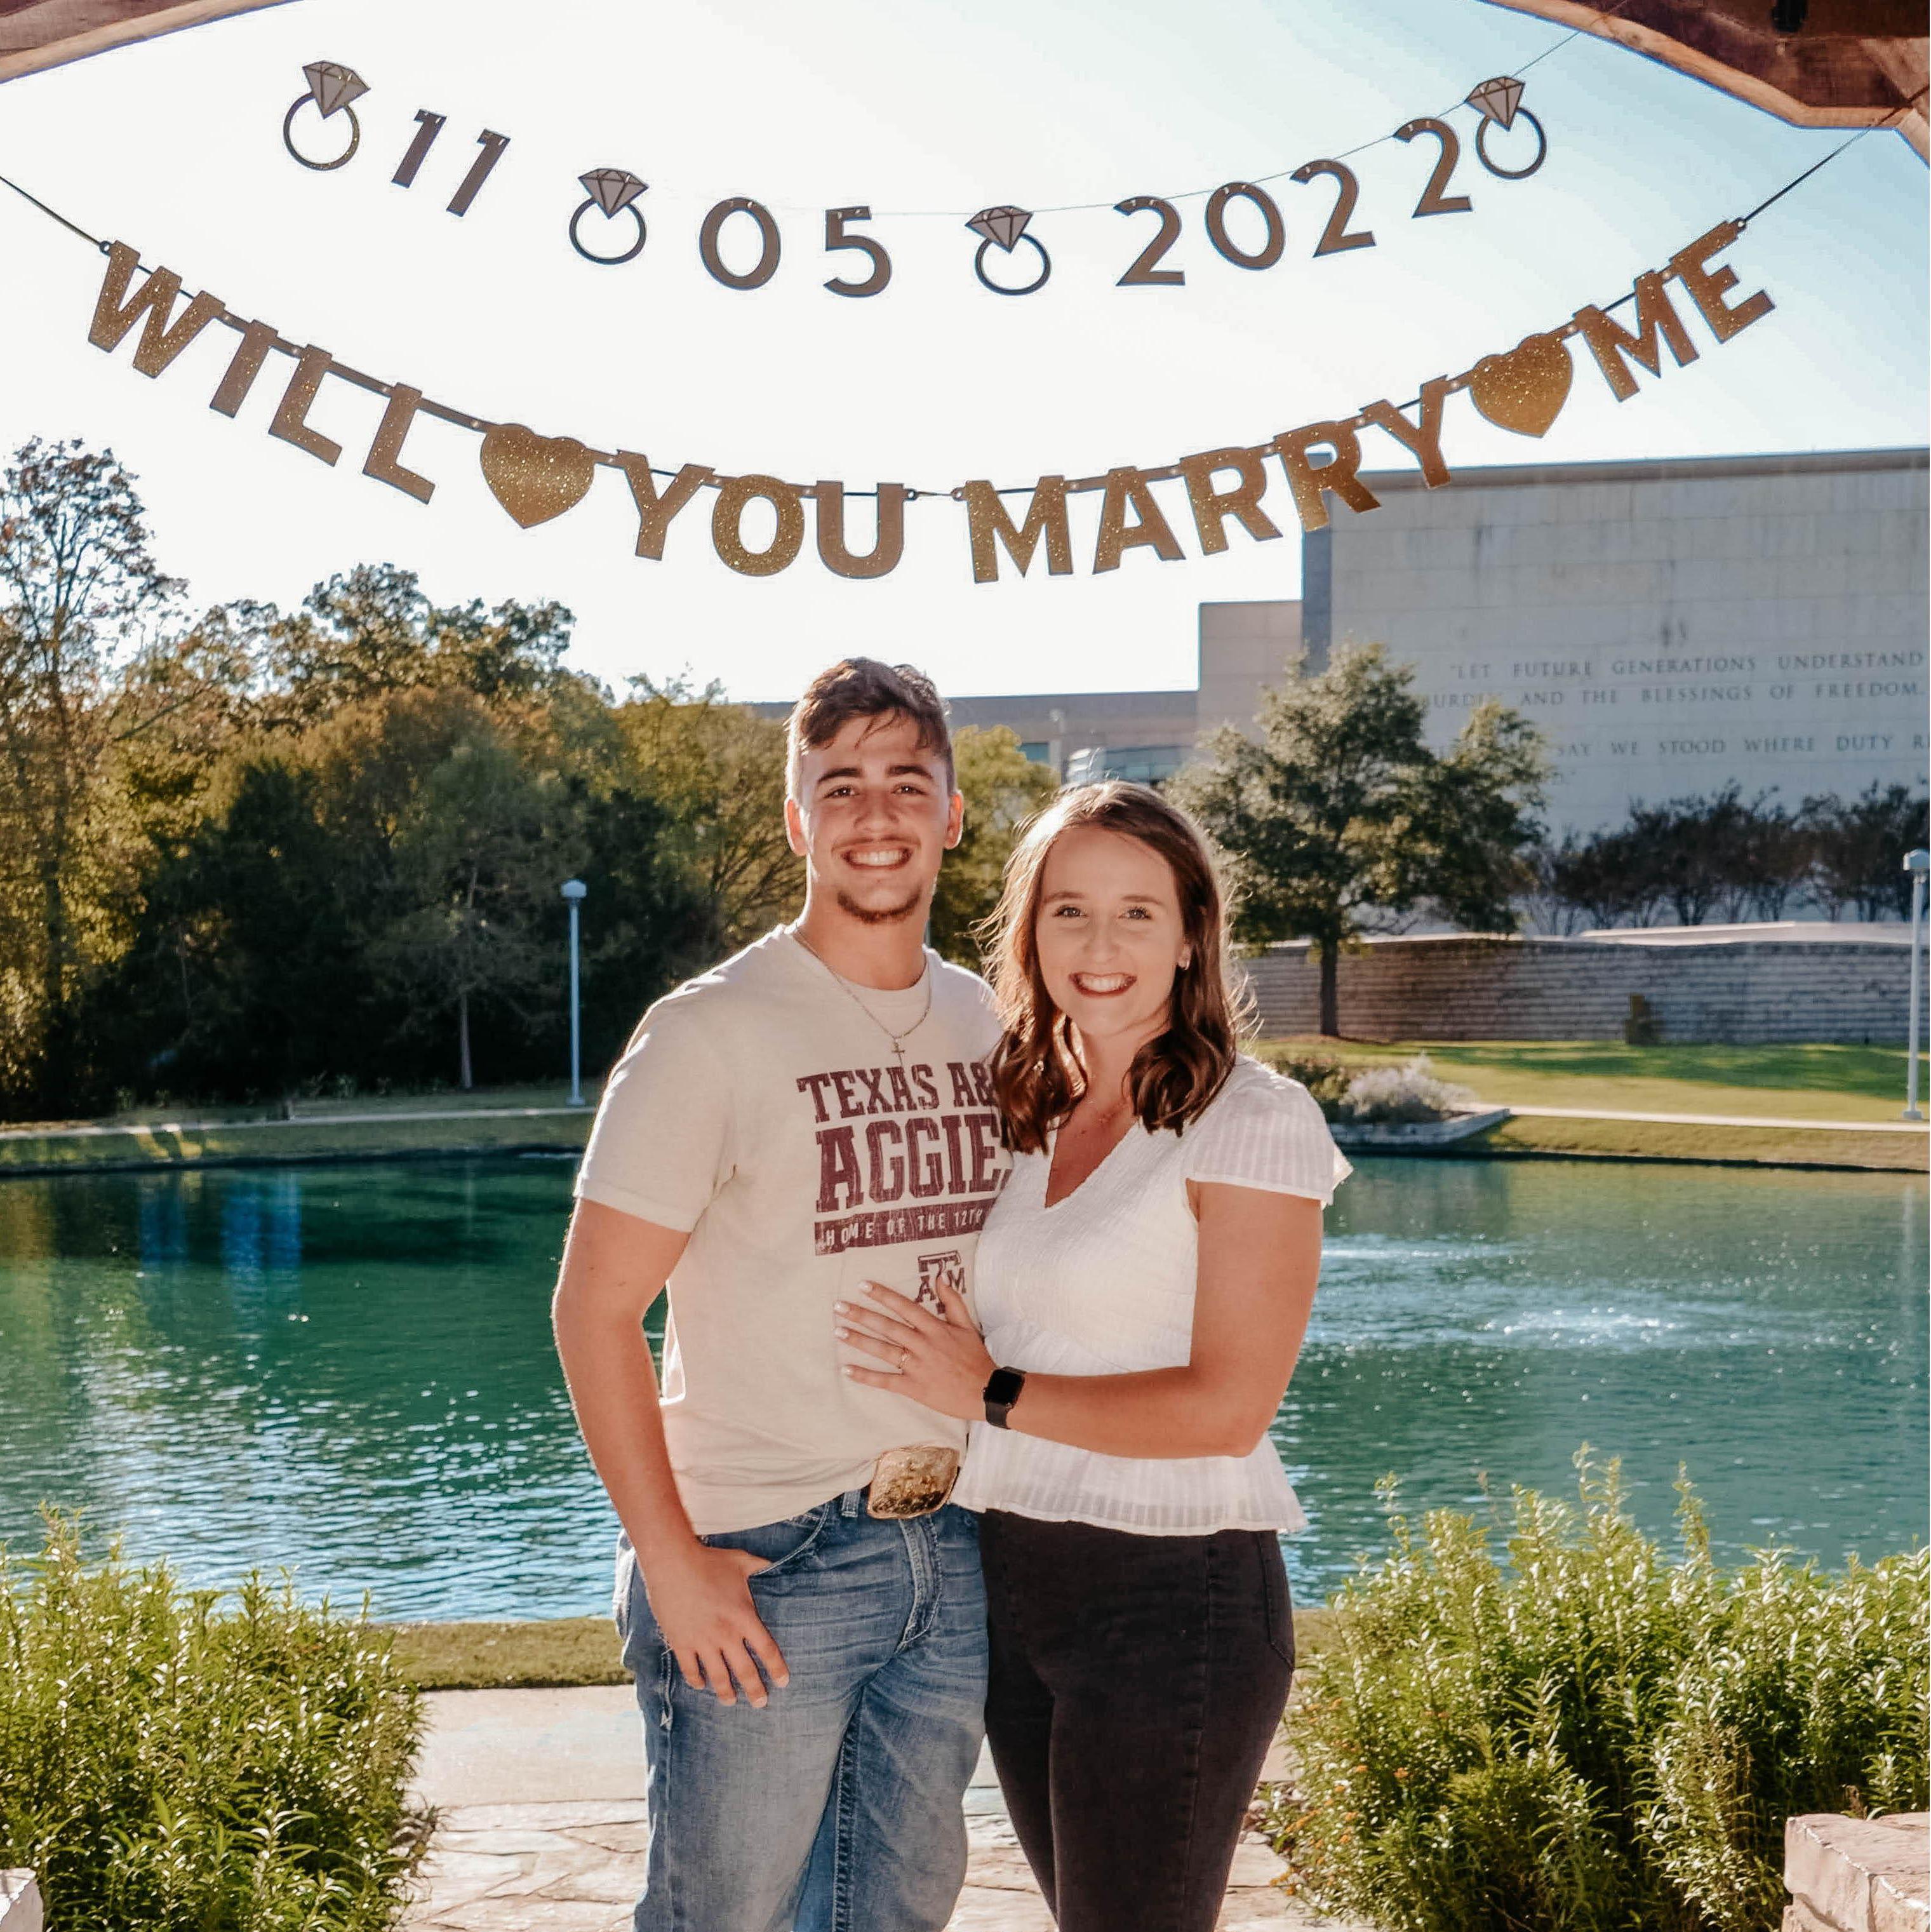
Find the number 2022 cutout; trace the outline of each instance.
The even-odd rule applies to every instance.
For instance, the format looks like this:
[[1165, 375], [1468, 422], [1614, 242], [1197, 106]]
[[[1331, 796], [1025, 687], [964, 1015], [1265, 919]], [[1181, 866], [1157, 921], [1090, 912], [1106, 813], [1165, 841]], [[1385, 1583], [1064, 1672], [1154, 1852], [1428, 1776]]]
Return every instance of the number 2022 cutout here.
[[[1230, 182], [1216, 190], [1208, 199], [1204, 218], [1209, 239], [1222, 257], [1241, 268], [1259, 271], [1276, 265], [1285, 251], [1285, 226], [1279, 206], [1263, 187], [1249, 182]], [[1315, 257], [1376, 246], [1373, 230], [1349, 227], [1361, 194], [1358, 178], [1345, 162], [1325, 159], [1308, 163], [1291, 176], [1294, 183], [1306, 184], [1326, 176], [1336, 184], [1336, 201], [1312, 253]], [[1141, 194], [1116, 204], [1116, 212], [1128, 215], [1153, 212], [1159, 218], [1159, 227], [1116, 284], [1120, 286], [1174, 286], [1185, 284], [1185, 271], [1159, 266], [1182, 234], [1182, 218], [1171, 200]], [[1435, 117], [1421, 117], [1397, 129], [1395, 137], [1405, 144], [1426, 134], [1439, 143], [1435, 165], [1411, 218], [1471, 212], [1471, 197], [1447, 192], [1462, 153], [1460, 139], [1453, 127]], [[1245, 200], [1258, 212], [1264, 225], [1264, 238], [1258, 248], [1245, 248], [1228, 232], [1227, 209], [1236, 200]], [[1546, 151], [1538, 129], [1538, 153], [1528, 166], [1513, 171], [1495, 166], [1481, 153], [1483, 164], [1501, 179], [1522, 178], [1540, 167]]]

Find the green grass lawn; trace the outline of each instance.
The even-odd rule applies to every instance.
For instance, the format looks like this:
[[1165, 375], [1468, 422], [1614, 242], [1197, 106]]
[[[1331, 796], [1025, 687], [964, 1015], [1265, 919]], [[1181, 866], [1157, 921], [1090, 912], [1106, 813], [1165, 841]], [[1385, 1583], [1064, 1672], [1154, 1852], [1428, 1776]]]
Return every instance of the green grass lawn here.
[[[577, 1112], [533, 1118], [464, 1119], [463, 1108], [450, 1108], [445, 1118], [426, 1120], [385, 1120], [362, 1123], [300, 1118], [292, 1124], [265, 1126], [218, 1124], [180, 1130], [157, 1124], [126, 1124], [112, 1134], [72, 1137], [10, 1130], [0, 1141], [0, 1175], [138, 1163], [162, 1167], [198, 1162], [331, 1158], [371, 1159], [519, 1148], [581, 1148], [587, 1136], [592, 1110], [587, 1107]], [[533, 1104], [496, 1100], [496, 1105]]]
[[[1403, 1060], [1425, 1052], [1439, 1076], [1467, 1085], [1489, 1103], [1876, 1122], [1897, 1120], [1903, 1107], [1907, 1058], [1903, 1049], [1840, 1045], [1763, 1046], [1672, 1045], [1636, 1046], [1597, 1041], [1361, 1043], [1306, 1040], [1291, 1043], [1364, 1066]], [[1921, 1095], [1931, 1094], [1931, 1078], [1921, 1072]]]
[[[630, 1681], [620, 1662], [615, 1628], [607, 1617], [594, 1616], [553, 1621], [401, 1624], [382, 1627], [392, 1639], [391, 1654], [404, 1676], [424, 1690], [620, 1684]], [[1331, 1614], [1318, 1608], [1294, 1612], [1297, 1648], [1304, 1656], [1319, 1648]]]
[[[297, 1099], [292, 1112], [298, 1120], [426, 1112], [451, 1112], [514, 1107], [561, 1106], [568, 1104], [568, 1084], [561, 1081], [460, 1090], [444, 1088]], [[147, 1127], [177, 1122], [215, 1124], [283, 1120], [287, 1117], [281, 1102], [250, 1103], [184, 1101], [130, 1108], [91, 1119], [76, 1118], [0, 1124], [8, 1132], [28, 1128], [107, 1125]], [[586, 1078], [586, 1097], [594, 1102], [598, 1082]]]
[[1722, 1127], [1594, 1119], [1545, 1118], [1518, 1115], [1454, 1151], [1499, 1156], [1627, 1158], [1924, 1173], [1928, 1162], [1926, 1138], [1900, 1134], [1751, 1126]]

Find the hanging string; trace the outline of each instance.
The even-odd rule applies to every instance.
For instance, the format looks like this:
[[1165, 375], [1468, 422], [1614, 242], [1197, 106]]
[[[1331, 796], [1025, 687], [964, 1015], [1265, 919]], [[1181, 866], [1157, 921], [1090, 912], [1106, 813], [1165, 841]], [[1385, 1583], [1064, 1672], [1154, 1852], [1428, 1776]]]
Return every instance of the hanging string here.
[[[1600, 18], [1596, 25], [1574, 28], [1513, 71], [1516, 76], [1562, 50], [1579, 37], [1600, 32], [1601, 24], [1621, 14], [1634, 0], [1617, 0]], [[967, 222], [978, 209], [880, 209], [874, 211], [872, 220], [944, 219]], [[1028, 211], [1034, 215], [1108, 211], [1117, 208], [1117, 198], [1042, 207]], [[1364, 141], [1327, 158], [1342, 161], [1397, 139], [1393, 131]], [[1156, 198], [1173, 202], [1210, 196], [1223, 184], [1218, 182], [1203, 187], [1168, 193]], [[1285, 166], [1273, 172], [1239, 178], [1247, 184], [1256, 186], [1292, 177], [1297, 168]], [[769, 206], [782, 212], [816, 213], [817, 209], [775, 202]], [[1465, 104], [1465, 98], [1449, 104], [1434, 118], [1442, 118]], [[667, 192], [674, 196], [681, 192], [673, 188]]]

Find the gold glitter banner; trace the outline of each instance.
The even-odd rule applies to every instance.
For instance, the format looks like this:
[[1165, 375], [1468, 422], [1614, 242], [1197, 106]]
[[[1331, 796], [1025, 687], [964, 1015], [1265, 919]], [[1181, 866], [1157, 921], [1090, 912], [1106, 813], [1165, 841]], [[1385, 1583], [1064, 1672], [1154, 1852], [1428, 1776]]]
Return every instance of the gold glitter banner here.
[[[1360, 475], [1362, 430], [1379, 428], [1416, 460], [1429, 488], [1452, 481], [1442, 447], [1449, 398], [1462, 392], [1488, 422], [1528, 438], [1546, 435], [1568, 400], [1576, 373], [1570, 340], [1580, 337], [1617, 400], [1637, 393], [1636, 368], [1660, 378], [1666, 346], [1679, 367], [1699, 357], [1681, 297], [1722, 344], [1773, 309], [1767, 292], [1735, 299], [1736, 270], [1716, 260], [1745, 230], [1742, 219], [1712, 228], [1608, 306], [1585, 305], [1564, 322], [1480, 359], [1460, 376], [1429, 379], [1408, 404], [1376, 400], [1345, 418], [1306, 423], [1255, 444], [1213, 448], [1156, 466], [1120, 466], [1084, 478], [1056, 473], [1015, 489], [976, 478], [940, 491], [884, 482], [860, 492], [833, 479], [796, 484], [769, 474], [721, 475], [701, 463], [664, 470], [635, 451], [596, 449], [576, 439], [477, 417], [339, 363], [323, 348], [286, 340], [268, 324], [238, 316], [206, 290], [181, 303], [181, 278], [157, 267], [136, 286], [137, 251], [122, 243], [103, 244], [108, 264], [88, 333], [91, 343], [109, 352], [138, 330], [133, 366], [151, 379], [162, 375], [212, 323], [223, 323], [239, 338], [209, 406], [235, 416], [274, 352], [293, 358], [294, 368], [273, 411], [268, 433], [334, 466], [343, 448], [308, 420], [327, 382], [345, 382], [387, 399], [362, 472], [427, 504], [436, 484], [403, 461], [413, 419], [424, 413], [478, 433], [483, 481], [514, 522], [527, 528], [564, 514], [586, 496], [601, 467], [624, 474], [638, 516], [636, 555], [661, 560], [669, 527], [703, 489], [715, 492], [709, 520], [712, 548], [725, 566], [746, 576], [770, 576], [790, 568], [805, 550], [808, 500], [818, 558], [832, 572], [856, 580], [888, 574], [904, 554], [906, 506], [942, 498], [964, 506], [973, 580], [997, 581], [1002, 557], [1024, 576], [1044, 544], [1045, 573], [1064, 576], [1075, 570], [1069, 498], [1090, 492], [1101, 496], [1090, 572], [1118, 570], [1131, 550], [1180, 561], [1188, 554], [1153, 486], [1171, 482], [1203, 556], [1227, 550], [1230, 519], [1257, 542], [1282, 534], [1264, 504], [1275, 461], [1295, 520], [1307, 531], [1327, 524], [1330, 495], [1360, 513], [1379, 506]], [[745, 516], [754, 501], [769, 506], [770, 536], [760, 549], [745, 542]], [[874, 514], [851, 513], [847, 498], [870, 498]], [[1633, 304], [1633, 326], [1610, 313]]]

